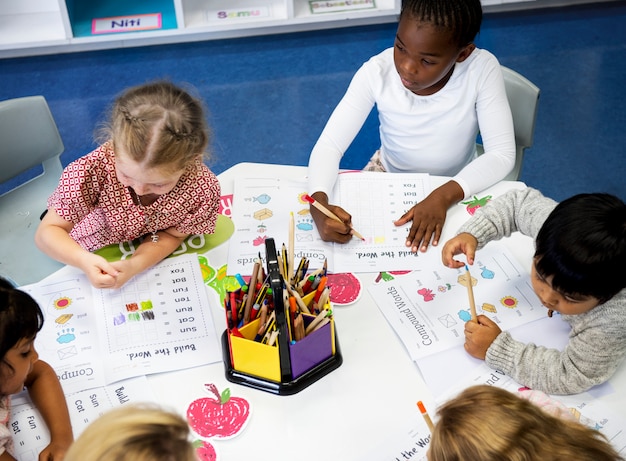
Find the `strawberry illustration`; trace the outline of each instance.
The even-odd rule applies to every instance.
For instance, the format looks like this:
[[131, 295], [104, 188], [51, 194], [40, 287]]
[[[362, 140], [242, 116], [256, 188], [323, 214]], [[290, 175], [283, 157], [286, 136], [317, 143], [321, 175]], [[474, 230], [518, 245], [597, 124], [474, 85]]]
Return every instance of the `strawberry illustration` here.
[[195, 400], [189, 406], [187, 410], [187, 418], [192, 429], [200, 436], [206, 438], [214, 437], [221, 438], [228, 438], [234, 436], [240, 432], [249, 417], [250, 411], [249, 402], [243, 398], [231, 396], [229, 387], [220, 394], [217, 388], [214, 384], [205, 384], [206, 389], [216, 397], [206, 397]]
[[201, 440], [194, 440], [193, 445], [196, 450], [196, 455], [200, 461], [217, 461], [217, 455], [214, 447], [208, 442]]
[[475, 211], [480, 208], [484, 206], [492, 199], [492, 195], [488, 195], [479, 199], [474, 195], [473, 199], [465, 202], [460, 202], [466, 206], [466, 210], [470, 215], [474, 215]]

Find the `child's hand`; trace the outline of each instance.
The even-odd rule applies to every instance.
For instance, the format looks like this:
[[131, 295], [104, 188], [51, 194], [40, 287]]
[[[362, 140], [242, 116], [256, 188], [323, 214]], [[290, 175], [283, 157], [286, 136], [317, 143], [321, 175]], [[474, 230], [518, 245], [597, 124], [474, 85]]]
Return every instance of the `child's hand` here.
[[39, 461], [62, 461], [65, 457], [66, 452], [68, 451], [71, 444], [73, 440], [71, 439], [65, 441], [53, 441], [39, 453]]
[[425, 252], [430, 242], [435, 246], [437, 245], [441, 235], [446, 216], [448, 205], [446, 202], [442, 201], [435, 195], [431, 194], [422, 201], [415, 205], [398, 220], [393, 223], [397, 226], [401, 226], [412, 220], [412, 224], [406, 242], [406, 247], [411, 247], [411, 251], [415, 253], [419, 250]]
[[394, 224], [399, 227], [413, 220], [406, 242], [406, 246], [411, 248], [412, 252], [420, 251], [425, 252], [432, 239], [433, 246], [438, 245], [445, 221], [448, 208], [463, 197], [463, 191], [459, 184], [451, 180], [432, 191], [426, 198], [414, 206], [398, 220]]
[[498, 325], [486, 316], [482, 315], [478, 315], [476, 321], [471, 321], [466, 322], [464, 331], [465, 335], [465, 342], [464, 346], [466, 351], [471, 355], [476, 358], [483, 360], [485, 359], [488, 348], [501, 332], [501, 330]]
[[114, 266], [101, 256], [91, 253], [86, 252], [85, 256], [81, 260], [80, 268], [84, 271], [92, 285], [97, 288], [111, 288], [116, 286], [118, 273]]
[[142, 268], [136, 268], [132, 257], [125, 260], [123, 260], [112, 262], [112, 266], [116, 269], [118, 275], [117, 275], [115, 284], [112, 288], [118, 289], [125, 285], [129, 280], [142, 271]]
[[338, 206], [328, 204], [328, 198], [325, 193], [317, 192], [312, 195], [315, 200], [339, 217], [342, 221], [342, 223], [330, 218], [313, 206], [310, 207], [310, 211], [318, 231], [323, 241], [342, 243], [347, 243], [353, 238], [351, 226], [351, 215]]
[[474, 261], [476, 249], [478, 245], [478, 241], [472, 234], [466, 233], [462, 233], [446, 242], [442, 250], [442, 261], [445, 266], [452, 268], [464, 267], [465, 263], [454, 259], [454, 256], [461, 254], [465, 254], [468, 264], [472, 265]]

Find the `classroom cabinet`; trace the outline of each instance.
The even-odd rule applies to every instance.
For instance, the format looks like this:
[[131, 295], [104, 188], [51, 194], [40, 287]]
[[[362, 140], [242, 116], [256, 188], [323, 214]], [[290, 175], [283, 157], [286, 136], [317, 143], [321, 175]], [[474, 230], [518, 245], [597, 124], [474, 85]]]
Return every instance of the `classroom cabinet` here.
[[396, 21], [400, 8], [400, 0], [327, 0], [319, 1], [297, 0], [47, 0], [21, 0], [0, 3], [0, 58], [122, 47], [228, 38], [315, 29]]
[[[175, 43], [340, 27], [397, 21], [402, 0], [88, 0], [21, 0], [0, 2], [0, 58], [169, 43]], [[482, 0], [486, 12], [542, 6], [554, 6], [575, 3], [587, 3], [591, 0]]]

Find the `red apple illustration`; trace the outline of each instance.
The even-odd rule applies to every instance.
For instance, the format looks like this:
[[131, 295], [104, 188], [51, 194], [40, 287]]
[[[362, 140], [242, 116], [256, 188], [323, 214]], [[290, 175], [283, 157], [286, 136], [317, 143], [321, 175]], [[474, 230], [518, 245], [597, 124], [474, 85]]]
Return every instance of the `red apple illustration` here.
[[466, 206], [466, 210], [470, 215], [474, 215], [475, 211], [480, 208], [484, 206], [491, 200], [492, 196], [488, 195], [479, 199], [474, 195], [473, 199], [465, 202], [460, 202]]
[[330, 288], [330, 301], [335, 305], [347, 305], [355, 302], [359, 297], [361, 293], [361, 284], [358, 278], [353, 273], [336, 273], [334, 274], [328, 274], [326, 286]]
[[201, 440], [194, 440], [193, 445], [196, 450], [196, 454], [199, 460], [200, 461], [217, 461], [217, 455], [214, 447], [208, 442]]
[[239, 433], [248, 419], [250, 412], [249, 402], [243, 398], [231, 396], [229, 387], [220, 394], [217, 388], [214, 384], [205, 384], [206, 389], [216, 397], [203, 397], [192, 402], [187, 409], [187, 418], [192, 429], [200, 436], [206, 438], [214, 437], [221, 438], [229, 438]]

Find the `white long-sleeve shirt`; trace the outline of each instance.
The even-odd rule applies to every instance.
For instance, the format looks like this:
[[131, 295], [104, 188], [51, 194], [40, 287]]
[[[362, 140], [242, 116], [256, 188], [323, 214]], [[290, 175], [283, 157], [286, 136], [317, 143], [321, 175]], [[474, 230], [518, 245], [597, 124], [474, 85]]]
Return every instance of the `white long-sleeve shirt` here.
[[[500, 65], [495, 56], [485, 50], [476, 48], [464, 62], [456, 63], [452, 76], [443, 88], [433, 95], [421, 96], [414, 94], [402, 85], [393, 61], [393, 48], [389, 48], [365, 62], [354, 76], [344, 96], [331, 115], [312, 152], [309, 161], [309, 191], [313, 192], [322, 191], [330, 196], [336, 180], [341, 158], [358, 133], [375, 104], [379, 114], [382, 164], [388, 172], [419, 172], [452, 177], [462, 188], [466, 198], [503, 179], [512, 169], [515, 161], [515, 144], [513, 124]], [[486, 153], [476, 158], [476, 138], [479, 128]]]

